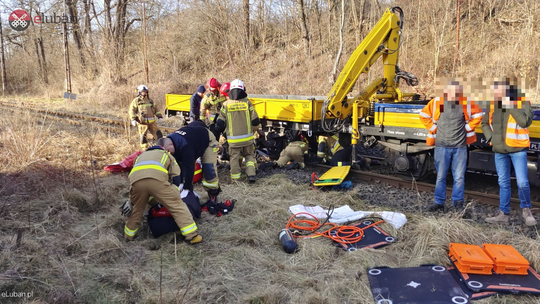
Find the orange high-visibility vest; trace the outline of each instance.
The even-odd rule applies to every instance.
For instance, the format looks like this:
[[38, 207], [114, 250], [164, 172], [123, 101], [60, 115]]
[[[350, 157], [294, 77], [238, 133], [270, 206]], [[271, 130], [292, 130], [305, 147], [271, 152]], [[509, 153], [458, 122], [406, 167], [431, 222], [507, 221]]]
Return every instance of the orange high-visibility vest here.
[[[523, 128], [518, 125], [516, 121], [510, 113], [508, 119], [505, 140], [505, 144], [510, 147], [521, 148], [519, 147], [528, 148], [530, 145], [529, 132], [528, 128]], [[489, 124], [493, 132], [493, 127], [492, 123], [493, 119], [493, 112], [490, 112], [489, 120]]]
[[[437, 123], [441, 113], [440, 108], [444, 103], [443, 99], [439, 97], [436, 97], [427, 104], [422, 110], [419, 115], [422, 122], [428, 130], [428, 134], [426, 140], [426, 144], [429, 146], [434, 146], [437, 132]], [[465, 125], [466, 133], [466, 143], [471, 144], [477, 141], [475, 129], [481, 122], [483, 114], [476, 105], [475, 107], [472, 102], [468, 103], [465, 99], [463, 103], [463, 111], [466, 123]]]

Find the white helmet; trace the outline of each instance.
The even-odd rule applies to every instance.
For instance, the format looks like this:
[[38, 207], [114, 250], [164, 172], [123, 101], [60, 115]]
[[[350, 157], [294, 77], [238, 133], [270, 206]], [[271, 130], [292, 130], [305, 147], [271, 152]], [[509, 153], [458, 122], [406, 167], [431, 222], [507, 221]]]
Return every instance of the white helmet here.
[[238, 79], [234, 79], [230, 84], [230, 90], [237, 88], [242, 90], [245, 91], [245, 89], [244, 82]]
[[146, 85], [142, 85], [142, 84], [138, 86], [137, 89], [137, 93], [140, 94], [141, 94], [142, 91], [146, 91], [148, 94], [148, 89]]

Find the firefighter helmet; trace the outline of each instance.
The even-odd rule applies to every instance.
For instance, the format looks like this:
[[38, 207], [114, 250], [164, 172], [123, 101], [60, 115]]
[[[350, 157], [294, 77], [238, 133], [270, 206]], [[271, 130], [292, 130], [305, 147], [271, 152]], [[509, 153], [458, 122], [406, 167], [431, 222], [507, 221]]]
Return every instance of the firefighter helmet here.
[[238, 79], [232, 80], [230, 88], [231, 90], [237, 88], [242, 90], [245, 91], [245, 87], [244, 82]]
[[221, 85], [220, 90], [220, 94], [225, 96], [228, 97], [228, 94], [230, 90], [230, 83], [225, 83]]
[[136, 89], [139, 96], [142, 93], [140, 92], [146, 91], [148, 94], [148, 89], [146, 85], [141, 85], [143, 84], [139, 85]]
[[213, 92], [219, 91], [220, 85], [216, 78], [212, 78], [208, 80], [206, 85], [207, 89]]

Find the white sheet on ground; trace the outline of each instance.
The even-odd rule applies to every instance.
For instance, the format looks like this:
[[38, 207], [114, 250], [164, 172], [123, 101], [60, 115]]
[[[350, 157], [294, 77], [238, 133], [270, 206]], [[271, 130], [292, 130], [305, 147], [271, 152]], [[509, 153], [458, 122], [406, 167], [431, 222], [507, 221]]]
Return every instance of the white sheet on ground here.
[[[347, 205], [337, 208], [335, 208], [329, 221], [333, 223], [340, 224], [356, 220], [373, 215], [377, 215], [397, 229], [401, 228], [407, 221], [406, 216], [402, 213], [386, 211], [370, 212], [372, 211], [354, 211]], [[289, 212], [293, 214], [304, 212], [311, 214], [319, 219], [326, 219], [328, 210], [326, 210], [319, 206], [313, 206], [295, 205], [289, 207]], [[307, 214], [299, 214], [298, 217], [303, 217], [310, 218]]]

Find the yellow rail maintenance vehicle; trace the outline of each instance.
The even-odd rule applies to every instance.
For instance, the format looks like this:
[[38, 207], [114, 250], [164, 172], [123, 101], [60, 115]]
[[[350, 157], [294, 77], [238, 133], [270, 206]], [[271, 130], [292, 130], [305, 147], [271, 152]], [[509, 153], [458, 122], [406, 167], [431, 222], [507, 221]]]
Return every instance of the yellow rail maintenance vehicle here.
[[[397, 6], [386, 10], [383, 16], [352, 54], [326, 97], [316, 96], [277, 96], [249, 95], [261, 119], [261, 126], [267, 141], [267, 148], [274, 155], [284, 148], [287, 141], [291, 140], [300, 132], [305, 131], [315, 142], [318, 135], [331, 135], [339, 133], [339, 141], [342, 146], [352, 145], [352, 158], [353, 164], [359, 161], [359, 154], [374, 155], [369, 151], [377, 151], [378, 157], [374, 157], [380, 162], [394, 166], [396, 172], [421, 179], [434, 171], [433, 147], [425, 144], [427, 131], [419, 118], [419, 113], [430, 100], [421, 100], [418, 94], [402, 92], [398, 84], [402, 80], [410, 86], [415, 86], [419, 83], [415, 76], [399, 69], [398, 63], [403, 25], [403, 10]], [[479, 127], [476, 129], [478, 141], [469, 146], [468, 171], [486, 174], [496, 174], [494, 156]], [[535, 116], [532, 124], [529, 128], [531, 142], [528, 154], [529, 179], [532, 185], [540, 184], [540, 108], [534, 110]], [[380, 59], [383, 65], [383, 77], [374, 80], [358, 94], [352, 98], [348, 96], [361, 74], [369, 72], [371, 66]], [[169, 110], [189, 111], [189, 95], [176, 95], [168, 94], [167, 99], [167, 106]], [[174, 107], [185, 103], [188, 107]]]

